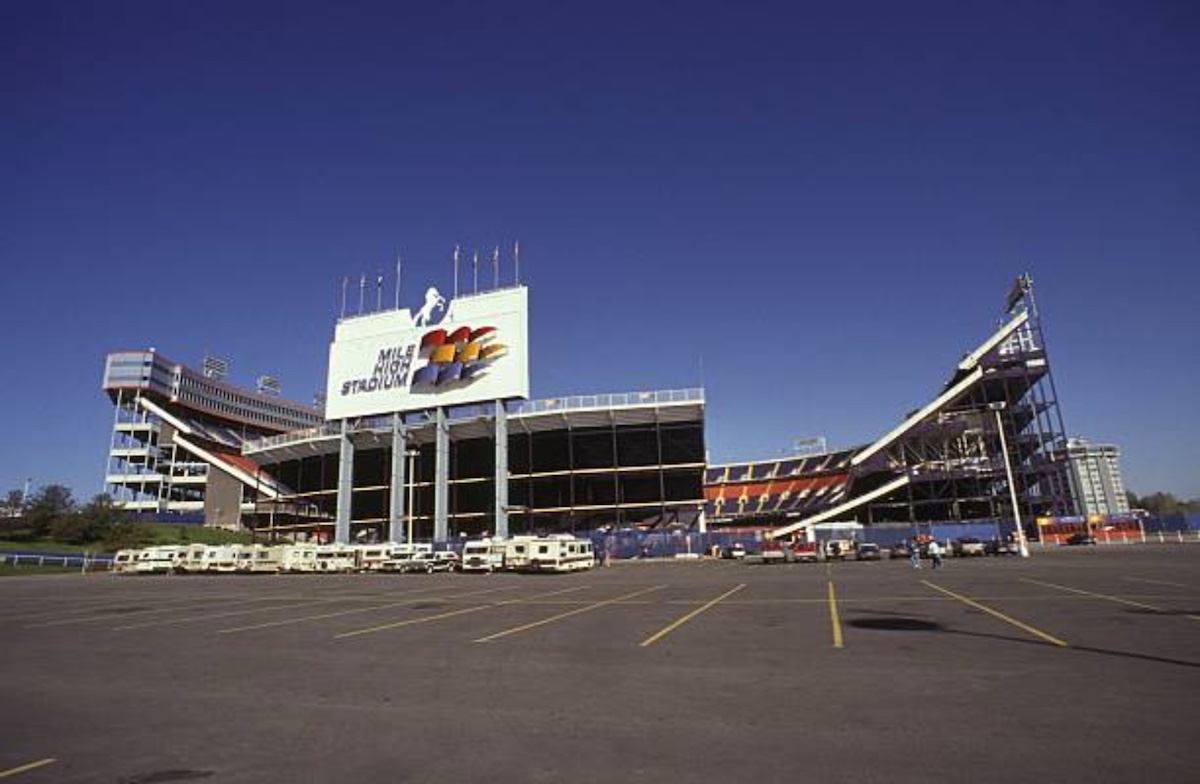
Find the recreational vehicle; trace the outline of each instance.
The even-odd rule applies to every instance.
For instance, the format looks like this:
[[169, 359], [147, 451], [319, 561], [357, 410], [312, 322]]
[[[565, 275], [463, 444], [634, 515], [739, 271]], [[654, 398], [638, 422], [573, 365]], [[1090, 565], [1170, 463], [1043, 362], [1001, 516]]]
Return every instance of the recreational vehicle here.
[[319, 545], [316, 554], [316, 572], [330, 572], [345, 573], [355, 571], [358, 565], [356, 549], [349, 545], [335, 544]]
[[254, 544], [243, 549], [239, 554], [237, 571], [244, 573], [278, 573], [281, 564], [282, 546], [267, 546], [259, 544]]
[[205, 571], [207, 567], [207, 562], [206, 557], [210, 548], [204, 544], [192, 544], [185, 547], [182, 556], [176, 566], [176, 571], [180, 573], [199, 573]]
[[[566, 533], [544, 537], [524, 538], [514, 541], [506, 550], [506, 562], [508, 568], [520, 571], [547, 572], [565, 572], [590, 569], [595, 566], [595, 557], [591, 540], [579, 539]], [[518, 557], [509, 562], [508, 553], [513, 553]]]
[[413, 561], [418, 555], [427, 556], [433, 552], [432, 544], [426, 543], [414, 543], [412, 544], [397, 544], [393, 546], [391, 557], [380, 564], [378, 570], [385, 572], [402, 572], [409, 571]]
[[405, 545], [390, 542], [356, 546], [358, 553], [358, 567], [360, 571], [369, 572], [380, 571], [383, 564], [394, 557]]
[[132, 573], [140, 551], [138, 550], [124, 549], [126, 550], [119, 550], [114, 556], [112, 570], [116, 573]]
[[173, 572], [183, 556], [185, 548], [178, 546], [154, 546], [141, 550], [134, 565], [134, 572], [141, 574], [167, 574]]
[[280, 561], [280, 571], [290, 573], [307, 573], [316, 571], [316, 558], [318, 546], [314, 544], [301, 543], [299, 544], [291, 544], [283, 546]]
[[468, 541], [464, 546], [460, 568], [463, 572], [485, 572], [490, 573], [505, 568], [505, 541], [501, 539], [484, 538], [479, 540]]
[[206, 572], [231, 573], [236, 571], [240, 554], [244, 546], [239, 544], [211, 547], [205, 552]]

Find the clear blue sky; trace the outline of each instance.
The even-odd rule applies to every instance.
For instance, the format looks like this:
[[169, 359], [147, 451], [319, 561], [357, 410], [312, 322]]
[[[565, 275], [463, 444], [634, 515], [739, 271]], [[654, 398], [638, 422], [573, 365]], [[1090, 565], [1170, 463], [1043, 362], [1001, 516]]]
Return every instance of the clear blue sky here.
[[297, 399], [321, 389], [342, 279], [405, 260], [411, 306], [418, 283], [450, 288], [450, 248], [522, 244], [522, 277], [531, 285], [532, 381], [534, 397], [698, 385], [701, 355], [709, 402], [709, 447], [714, 461], [775, 457], [799, 436], [823, 435], [838, 447], [871, 441], [937, 392], [957, 358], [990, 332], [1015, 274], [1033, 274], [1068, 431], [1123, 447], [1129, 488], [1200, 497], [1200, 24], [1195, 2], [698, 3], [224, 3], [11, 1], [0, 12], [0, 262], [3, 270], [0, 489], [62, 481], [84, 498], [100, 490], [112, 408], [98, 389], [106, 351], [150, 346], [193, 365], [207, 350], [232, 359], [234, 381], [272, 372]]

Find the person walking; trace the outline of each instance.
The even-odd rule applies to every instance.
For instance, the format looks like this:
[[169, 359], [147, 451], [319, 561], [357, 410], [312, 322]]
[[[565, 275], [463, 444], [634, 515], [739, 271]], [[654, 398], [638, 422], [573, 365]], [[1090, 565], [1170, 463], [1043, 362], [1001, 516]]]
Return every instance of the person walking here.
[[911, 542], [910, 547], [910, 561], [913, 569], [921, 569], [920, 558], [920, 542], [918, 538], [914, 537]]
[[928, 552], [932, 560], [932, 568], [937, 569], [942, 568], [942, 549], [940, 545], [936, 540], [932, 540], [927, 547]]

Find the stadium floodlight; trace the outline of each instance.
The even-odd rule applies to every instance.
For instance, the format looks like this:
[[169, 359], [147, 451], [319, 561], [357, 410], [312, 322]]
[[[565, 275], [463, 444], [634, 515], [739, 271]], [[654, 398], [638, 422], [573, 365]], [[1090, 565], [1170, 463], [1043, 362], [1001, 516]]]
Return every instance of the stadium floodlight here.
[[1007, 402], [995, 402], [988, 405], [989, 409], [993, 411], [995, 417], [1011, 500], [1015, 523], [1019, 555], [1025, 559], [1030, 555], [1023, 529], [1018, 503], [1018, 499], [1002, 421], [1001, 412], [1007, 408]]

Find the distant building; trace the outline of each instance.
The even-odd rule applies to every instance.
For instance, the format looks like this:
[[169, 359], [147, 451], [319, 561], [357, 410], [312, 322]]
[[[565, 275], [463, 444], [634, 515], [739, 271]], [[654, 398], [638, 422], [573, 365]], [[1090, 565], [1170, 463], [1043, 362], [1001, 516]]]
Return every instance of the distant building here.
[[1130, 509], [1120, 466], [1120, 449], [1114, 445], [1094, 444], [1082, 438], [1070, 438], [1060, 456], [1066, 458], [1072, 493], [1076, 500], [1079, 513], [1083, 515], [1107, 515], [1128, 514]]

